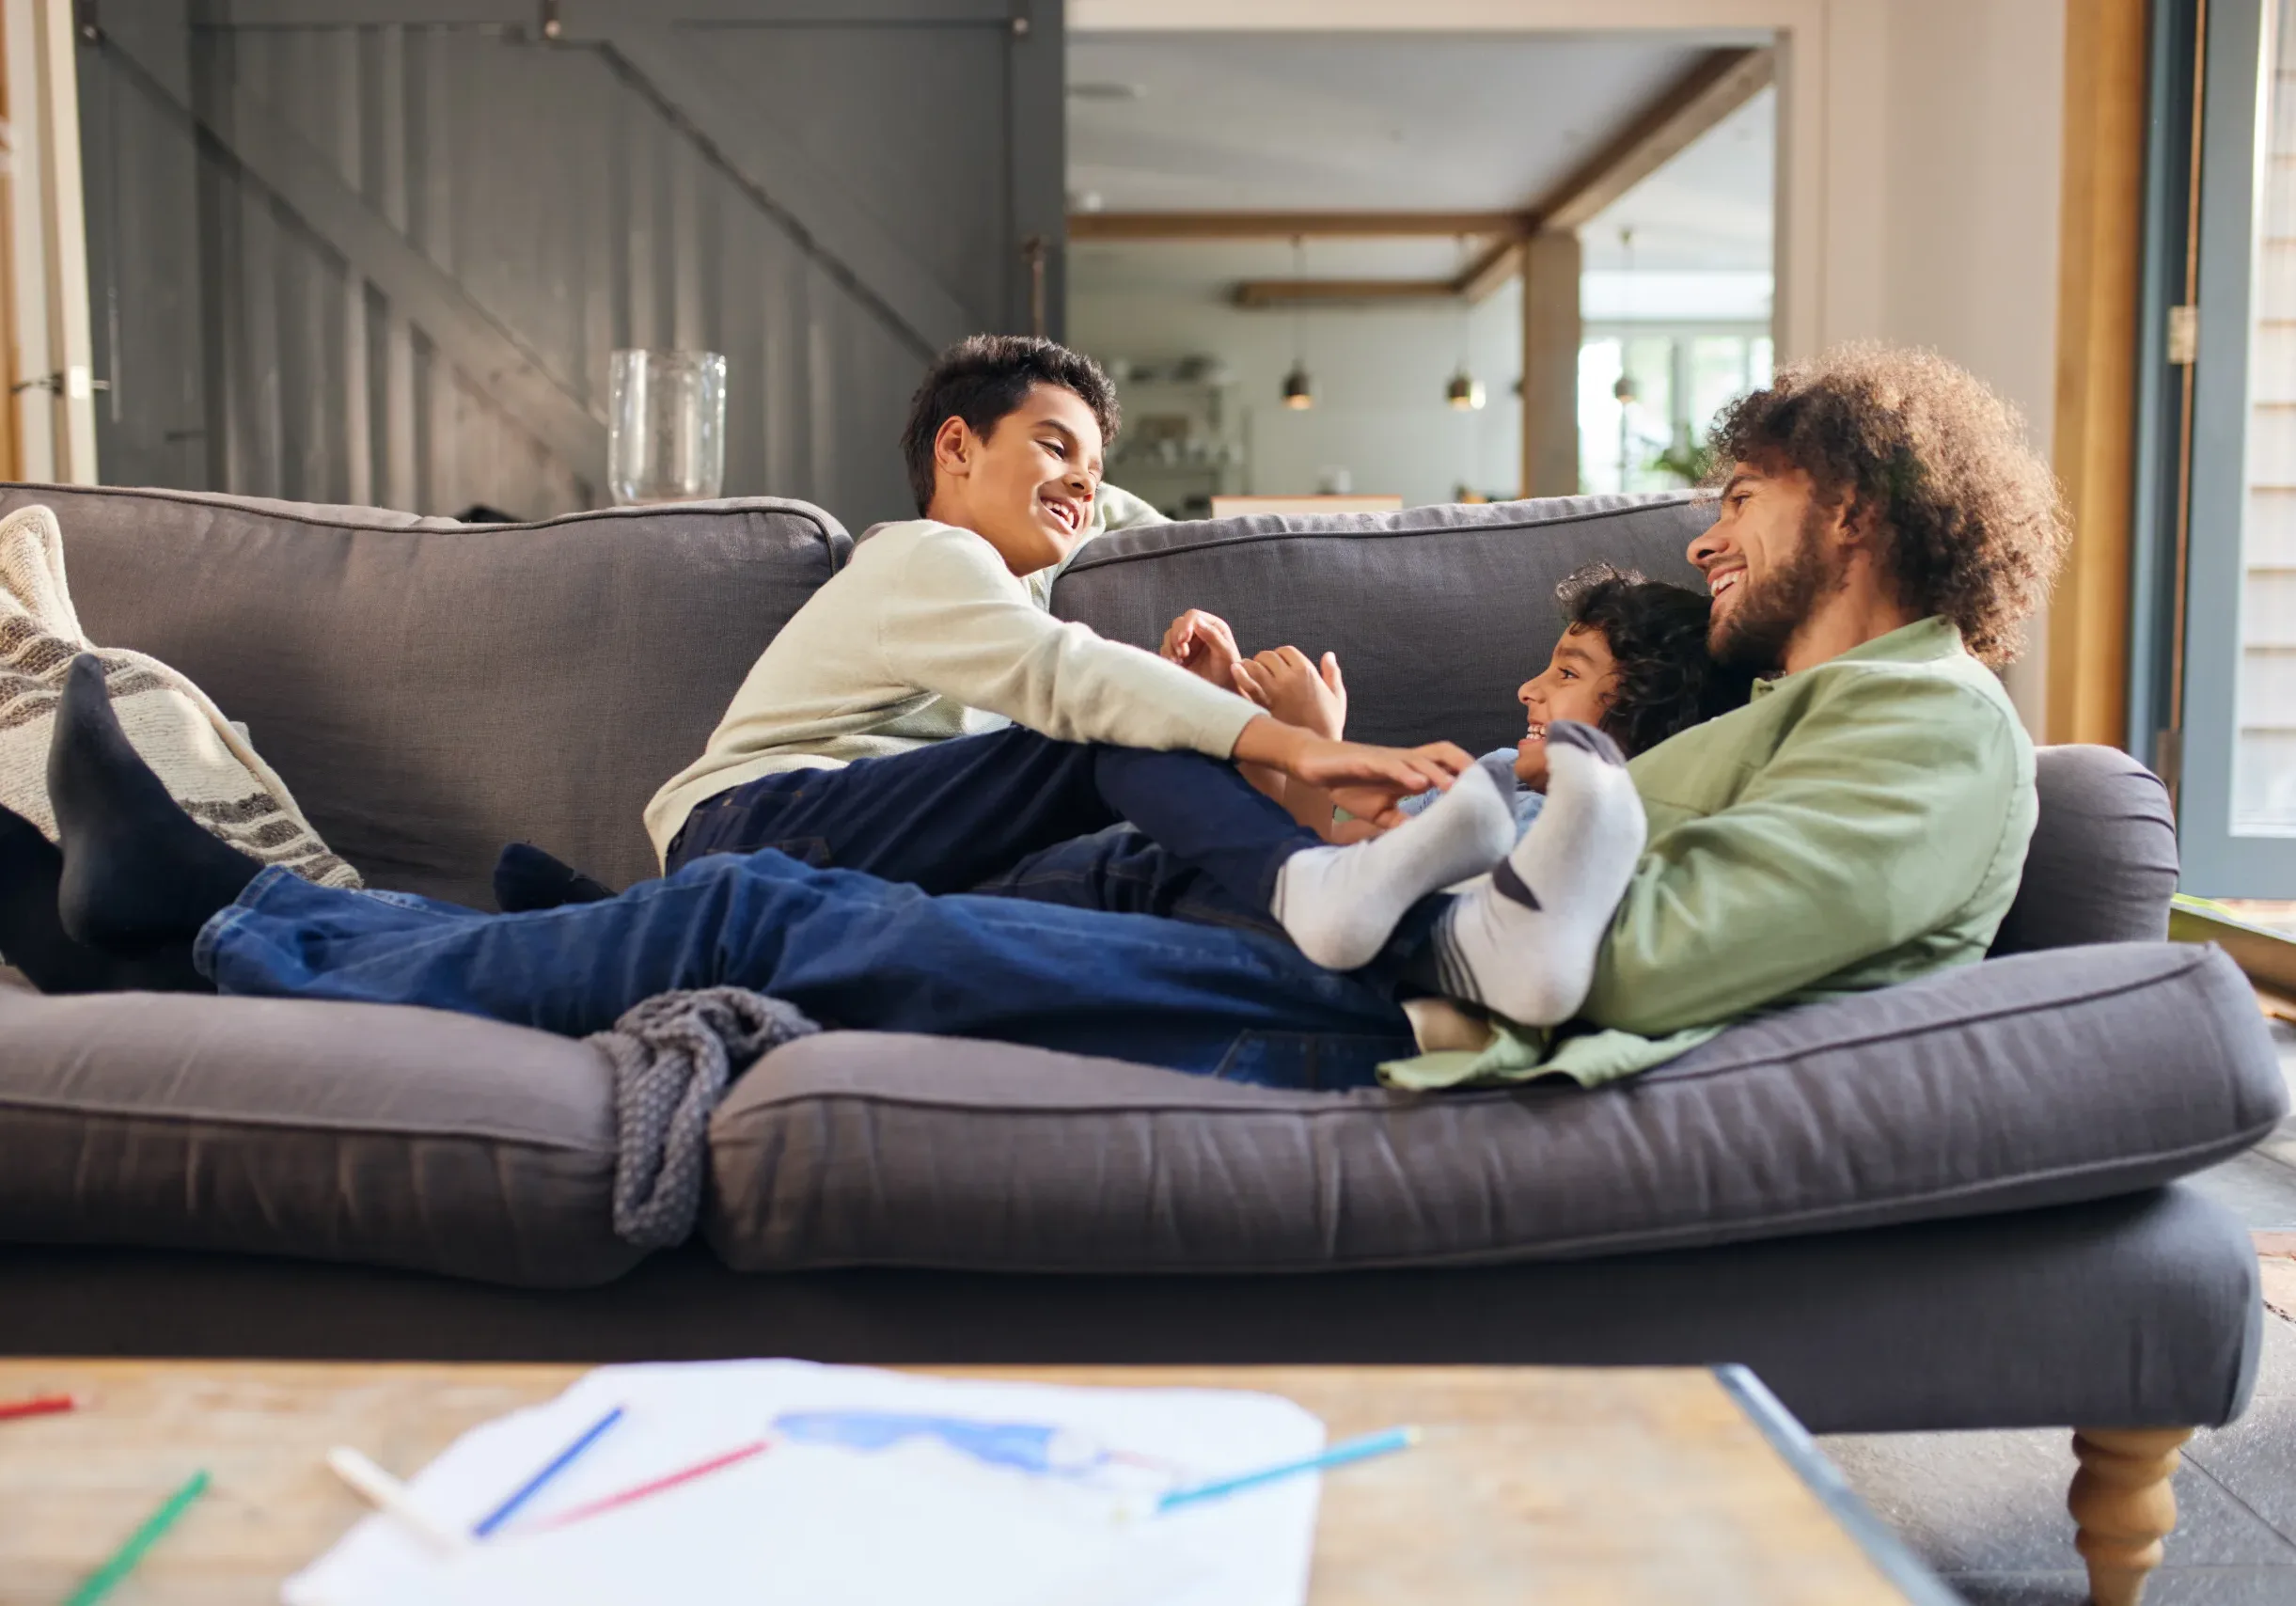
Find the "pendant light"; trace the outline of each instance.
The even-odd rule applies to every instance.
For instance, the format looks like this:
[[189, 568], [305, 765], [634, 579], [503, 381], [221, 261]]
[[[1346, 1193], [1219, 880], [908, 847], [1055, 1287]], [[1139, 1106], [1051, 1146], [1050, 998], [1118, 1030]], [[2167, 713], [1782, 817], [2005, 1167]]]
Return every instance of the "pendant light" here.
[[1449, 406], [1457, 411], [1480, 411], [1486, 405], [1486, 396], [1483, 383], [1472, 376], [1470, 367], [1471, 304], [1468, 300], [1464, 288], [1468, 278], [1468, 241], [1463, 235], [1459, 240], [1459, 269], [1455, 282], [1459, 286], [1459, 361], [1457, 370], [1447, 384], [1445, 394]]
[[[1282, 401], [1286, 407], [1295, 410], [1306, 410], [1314, 406], [1312, 382], [1304, 362], [1303, 317], [1300, 299], [1295, 294], [1293, 325], [1295, 360], [1282, 386]], [[1296, 283], [1304, 285], [1304, 244], [1302, 236], [1295, 235], [1293, 239], [1294, 275]]]

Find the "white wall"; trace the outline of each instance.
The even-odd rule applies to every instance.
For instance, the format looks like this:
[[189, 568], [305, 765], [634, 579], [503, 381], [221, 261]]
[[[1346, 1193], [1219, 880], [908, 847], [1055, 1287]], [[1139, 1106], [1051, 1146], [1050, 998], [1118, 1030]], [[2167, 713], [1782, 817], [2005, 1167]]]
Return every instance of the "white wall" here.
[[[1489, 401], [1481, 412], [1452, 410], [1444, 401], [1445, 386], [1458, 362], [1462, 334], [1456, 304], [1310, 311], [1302, 317], [1306, 362], [1313, 381], [1315, 407], [1302, 412], [1282, 407], [1279, 390], [1293, 360], [1293, 316], [1287, 311], [1240, 309], [1199, 291], [1147, 287], [1094, 289], [1094, 264], [1080, 258], [1072, 273], [1067, 332], [1071, 342], [1102, 361], [1124, 359], [1167, 366], [1175, 358], [1198, 354], [1221, 359], [1234, 370], [1234, 434], [1247, 445], [1247, 465], [1233, 490], [1266, 495], [1313, 494], [1321, 466], [1345, 466], [1357, 494], [1398, 493], [1407, 505], [1453, 501], [1462, 484], [1491, 495], [1513, 496], [1519, 486], [1519, 404], [1512, 391], [1520, 372], [1519, 292], [1510, 284], [1472, 310], [1469, 329], [1473, 373], [1485, 383]], [[1129, 417], [1172, 408], [1169, 393], [1158, 388], [1119, 386]], [[1149, 475], [1133, 486], [1120, 463], [1109, 472], [1113, 481], [1156, 496]]]
[[[1868, 337], [1933, 348], [1984, 378], [2022, 411], [2037, 446], [2049, 449], [2053, 416], [2064, 102], [2065, 0], [1832, 0], [1831, 195], [1836, 198], [1826, 340]], [[2007, 686], [2037, 736], [2046, 698], [2046, 615], [2029, 625], [2027, 651], [2007, 675]]]

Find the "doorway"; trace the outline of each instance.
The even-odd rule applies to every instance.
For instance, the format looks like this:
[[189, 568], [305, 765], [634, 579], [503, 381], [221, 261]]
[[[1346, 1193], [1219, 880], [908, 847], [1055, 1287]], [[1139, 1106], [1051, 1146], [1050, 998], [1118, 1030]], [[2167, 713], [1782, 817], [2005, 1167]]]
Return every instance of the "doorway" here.
[[1720, 404], [1767, 379], [1774, 355], [1776, 97], [1770, 36], [1179, 33], [1076, 33], [1069, 43], [1069, 334], [1118, 375], [1129, 417], [1110, 477], [1174, 516], [1202, 516], [1246, 496], [1335, 507], [1683, 488], [1702, 474], [1704, 429]]

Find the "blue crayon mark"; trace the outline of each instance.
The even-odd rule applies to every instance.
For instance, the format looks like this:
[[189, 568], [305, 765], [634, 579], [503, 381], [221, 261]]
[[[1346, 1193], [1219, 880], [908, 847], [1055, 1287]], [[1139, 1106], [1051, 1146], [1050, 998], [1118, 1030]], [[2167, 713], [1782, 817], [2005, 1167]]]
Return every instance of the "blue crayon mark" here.
[[1051, 1425], [982, 1422], [950, 1417], [871, 1411], [787, 1412], [774, 1419], [772, 1426], [794, 1441], [869, 1452], [882, 1451], [920, 1436], [937, 1439], [952, 1450], [982, 1462], [1035, 1475], [1076, 1475], [1099, 1465], [1108, 1457], [1064, 1430]]

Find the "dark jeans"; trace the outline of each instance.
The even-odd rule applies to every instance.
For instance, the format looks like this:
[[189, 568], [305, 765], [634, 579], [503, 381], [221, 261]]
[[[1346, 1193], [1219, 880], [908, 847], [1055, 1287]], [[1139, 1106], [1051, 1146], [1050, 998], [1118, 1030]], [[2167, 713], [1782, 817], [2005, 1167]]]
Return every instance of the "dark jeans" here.
[[[1290, 855], [1321, 841], [1225, 763], [1198, 754], [1061, 742], [1016, 726], [841, 768], [789, 771], [747, 783], [695, 807], [667, 858], [672, 873], [708, 855], [775, 849], [811, 867], [852, 870], [935, 893], [968, 892], [991, 883], [1004, 895], [1026, 897], [1032, 867], [1072, 884], [1092, 853], [1066, 845], [1127, 822], [1163, 850], [1158, 856], [1127, 855], [1126, 874], [1153, 874], [1171, 888], [1094, 906], [1136, 909], [1186, 897], [1190, 914], [1266, 929], [1277, 874]], [[1045, 900], [1082, 904], [1078, 896]]]
[[1202, 870], [1185, 861], [1132, 826], [1121, 825], [1033, 854], [1008, 872], [971, 889], [975, 895], [1011, 898], [1113, 913], [1139, 914], [1259, 932], [1290, 940], [1269, 909], [1243, 905]]
[[770, 992], [827, 1026], [984, 1038], [1073, 1052], [1108, 1055], [1240, 1080], [1305, 1087], [1368, 1086], [1378, 1062], [1412, 1053], [1407, 1024], [1396, 1003], [1401, 959], [1344, 975], [1323, 970], [1281, 939], [1219, 927], [974, 896], [937, 897], [854, 872], [811, 869], [778, 852], [710, 856], [604, 902], [515, 915], [487, 915], [408, 895], [351, 892], [313, 886], [274, 866], [200, 933], [195, 959], [224, 994], [417, 1005], [451, 1010], [576, 1037], [603, 1029], [634, 1004], [666, 991], [727, 984]]

